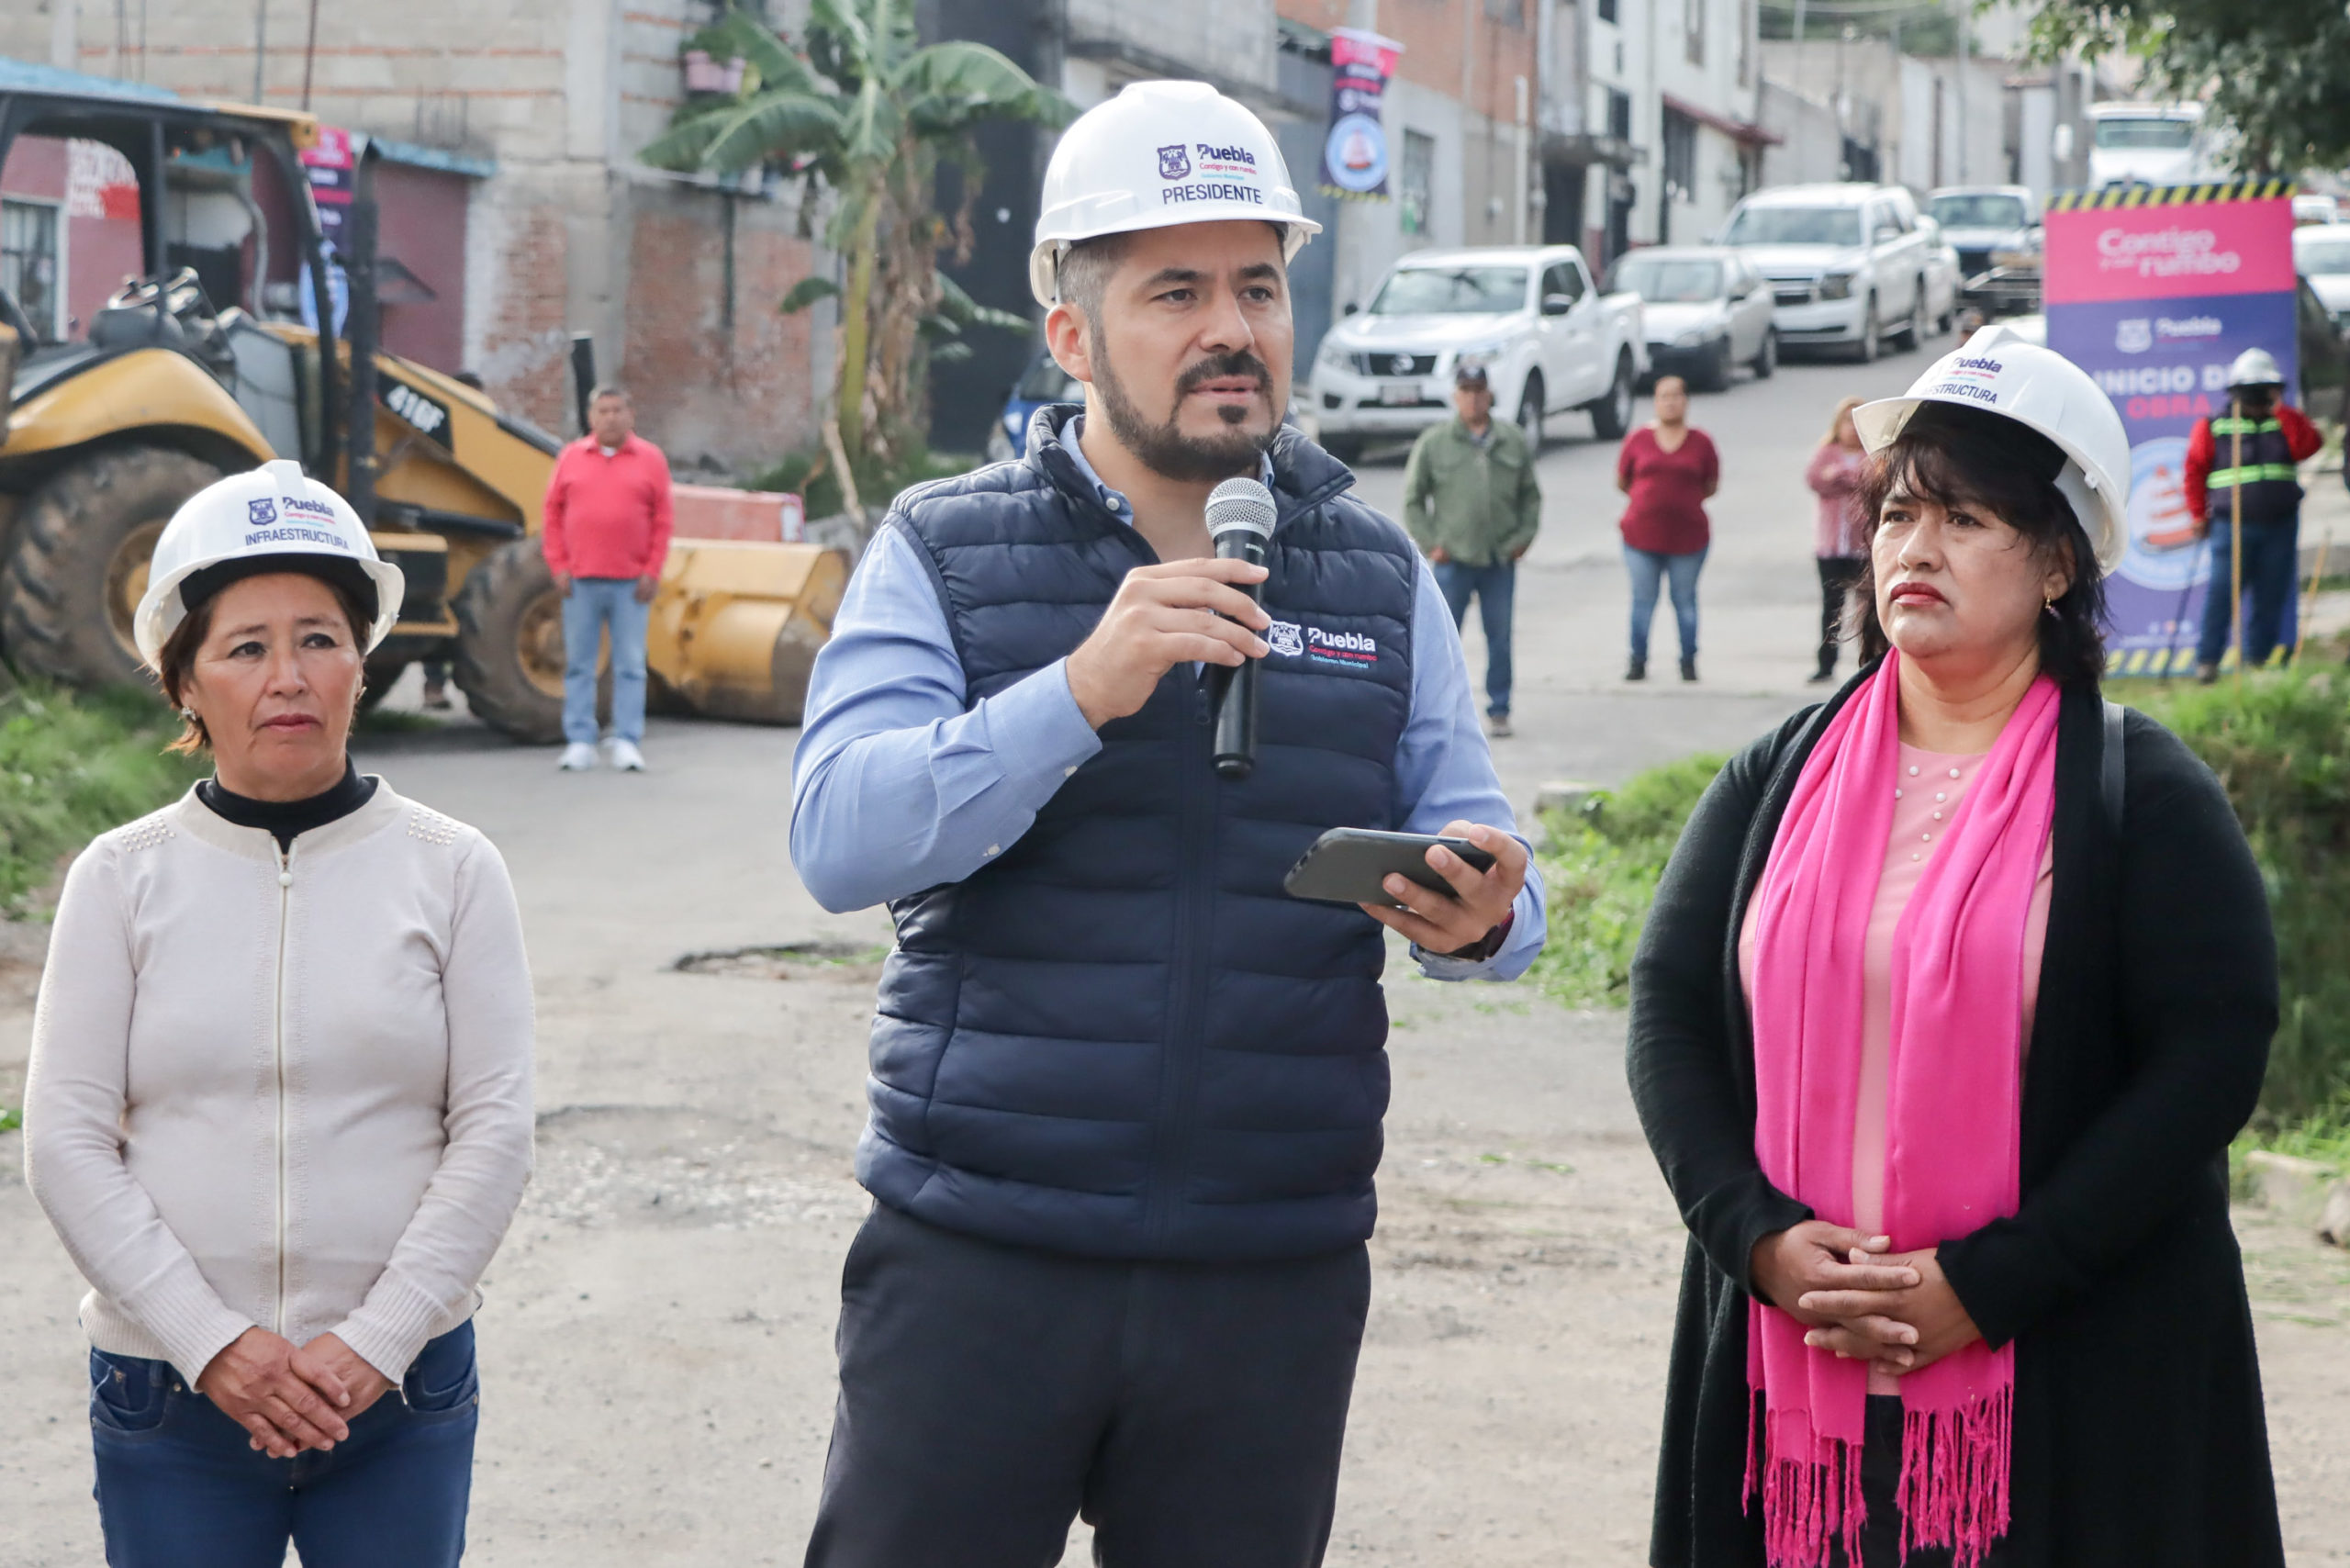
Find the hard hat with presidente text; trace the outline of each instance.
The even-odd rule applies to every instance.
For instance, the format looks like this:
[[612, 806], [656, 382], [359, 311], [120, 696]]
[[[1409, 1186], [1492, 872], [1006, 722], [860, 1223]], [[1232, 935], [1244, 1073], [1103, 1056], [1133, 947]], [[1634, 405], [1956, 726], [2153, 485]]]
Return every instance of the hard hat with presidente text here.
[[1204, 82], [1147, 81], [1130, 84], [1115, 96], [1088, 110], [1063, 133], [1046, 171], [1030, 268], [1031, 291], [1041, 305], [1057, 303], [1058, 262], [1072, 244], [1102, 236], [1177, 225], [1254, 218], [1284, 227], [1283, 260], [1291, 260], [1320, 226], [1304, 217], [1275, 137], [1255, 114]]

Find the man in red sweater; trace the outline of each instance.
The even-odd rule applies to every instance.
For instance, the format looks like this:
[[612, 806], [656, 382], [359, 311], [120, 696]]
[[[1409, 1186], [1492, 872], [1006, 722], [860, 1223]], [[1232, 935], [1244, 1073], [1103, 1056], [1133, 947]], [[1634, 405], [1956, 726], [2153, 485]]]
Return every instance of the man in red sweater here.
[[565, 646], [563, 769], [583, 770], [594, 767], [599, 730], [596, 709], [599, 642], [609, 632], [613, 678], [611, 761], [621, 770], [641, 771], [649, 611], [667, 553], [674, 521], [670, 473], [663, 452], [633, 432], [633, 406], [624, 387], [605, 385], [591, 394], [588, 434], [566, 446], [557, 459], [543, 505], [543, 549], [563, 599], [563, 626]]
[[[2282, 375], [2270, 353], [2253, 348], [2239, 356], [2230, 369], [2231, 409], [2224, 417], [2199, 420], [2190, 434], [2183, 476], [2184, 499], [2212, 550], [2198, 657], [2198, 679], [2207, 685], [2217, 680], [2241, 594], [2248, 590], [2253, 602], [2244, 622], [2244, 661], [2252, 667], [2266, 664], [2279, 641], [2283, 614], [2292, 597], [2297, 579], [2299, 509], [2302, 495], [2295, 465], [2322, 446], [2322, 436], [2303, 413], [2281, 401]], [[2234, 592], [2235, 522], [2240, 513], [2242, 580]]]

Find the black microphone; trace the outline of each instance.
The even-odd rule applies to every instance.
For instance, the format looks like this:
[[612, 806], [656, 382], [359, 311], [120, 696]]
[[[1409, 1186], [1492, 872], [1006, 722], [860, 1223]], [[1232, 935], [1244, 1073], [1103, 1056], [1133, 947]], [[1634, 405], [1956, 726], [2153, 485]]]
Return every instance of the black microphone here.
[[[1241, 560], [1262, 566], [1267, 560], [1267, 544], [1275, 528], [1276, 511], [1271, 493], [1254, 478], [1230, 478], [1211, 491], [1204, 516], [1217, 558]], [[1250, 657], [1237, 668], [1214, 666], [1224, 678], [1216, 696], [1217, 707], [1214, 742], [1214, 764], [1219, 777], [1235, 782], [1248, 778], [1254, 767], [1257, 740], [1257, 689], [1259, 661]], [[1237, 585], [1254, 603], [1259, 599], [1259, 584]]]

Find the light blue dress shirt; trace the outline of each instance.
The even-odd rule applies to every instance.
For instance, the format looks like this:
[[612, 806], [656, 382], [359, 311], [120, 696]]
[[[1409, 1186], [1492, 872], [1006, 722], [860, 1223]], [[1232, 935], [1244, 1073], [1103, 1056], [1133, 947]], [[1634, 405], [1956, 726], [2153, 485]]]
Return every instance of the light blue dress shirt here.
[[[837, 912], [862, 908], [965, 878], [1014, 845], [1065, 779], [1102, 747], [1068, 687], [1064, 658], [972, 705], [937, 592], [909, 541], [893, 528], [878, 533], [856, 567], [814, 667], [794, 763], [791, 855], [803, 883], [824, 908]], [[1393, 763], [1397, 817], [1405, 831], [1433, 834], [1456, 819], [1516, 831], [1476, 716], [1469, 676], [1455, 624], [1426, 563], [1419, 563], [1413, 618], [1412, 704]], [[1531, 864], [1508, 936], [1492, 958], [1476, 962], [1412, 950], [1430, 978], [1514, 980], [1529, 966], [1545, 939], [1545, 887]], [[1102, 482], [1081, 454], [1080, 420], [1068, 426], [1064, 445], [1113, 515], [1132, 525], [1131, 504]]]

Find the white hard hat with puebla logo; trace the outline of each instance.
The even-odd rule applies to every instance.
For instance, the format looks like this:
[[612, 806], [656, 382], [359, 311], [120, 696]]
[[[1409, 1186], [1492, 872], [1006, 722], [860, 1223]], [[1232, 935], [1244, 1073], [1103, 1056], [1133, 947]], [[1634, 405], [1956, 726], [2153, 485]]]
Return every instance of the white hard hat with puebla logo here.
[[2227, 385], [2232, 388], [2262, 386], [2282, 386], [2283, 377], [2276, 360], [2266, 350], [2255, 347], [2245, 350], [2232, 362], [2228, 374]]
[[1064, 131], [1045, 174], [1030, 271], [1032, 292], [1041, 305], [1056, 304], [1058, 263], [1071, 244], [1102, 236], [1176, 225], [1254, 218], [1285, 227], [1284, 260], [1291, 259], [1321, 226], [1305, 218], [1273, 134], [1251, 111], [1203, 82], [1147, 81], [1129, 84], [1116, 96], [1090, 109]]
[[1921, 375], [1903, 397], [1863, 404], [1852, 414], [1864, 451], [1874, 454], [1889, 445], [1922, 406], [1944, 404], [2004, 417], [2037, 432], [2061, 451], [2065, 461], [2051, 480], [2066, 499], [2091, 543], [2100, 569], [2109, 573], [2121, 562], [2128, 541], [2126, 507], [2131, 471], [2131, 445], [2119, 411], [2088, 374], [2059, 353], [2020, 337], [2003, 324], [1983, 327]]
[[277, 459], [252, 471], [223, 478], [199, 491], [180, 507], [158, 538], [150, 568], [149, 585], [134, 615], [134, 636], [143, 660], [157, 668], [163, 646], [191, 609], [238, 578], [278, 571], [301, 572], [348, 587], [372, 614], [371, 625], [356, 629], [364, 652], [373, 652], [397, 622], [404, 591], [404, 577], [397, 566], [383, 561], [354, 510], [331, 488], [305, 476], [298, 462]]

